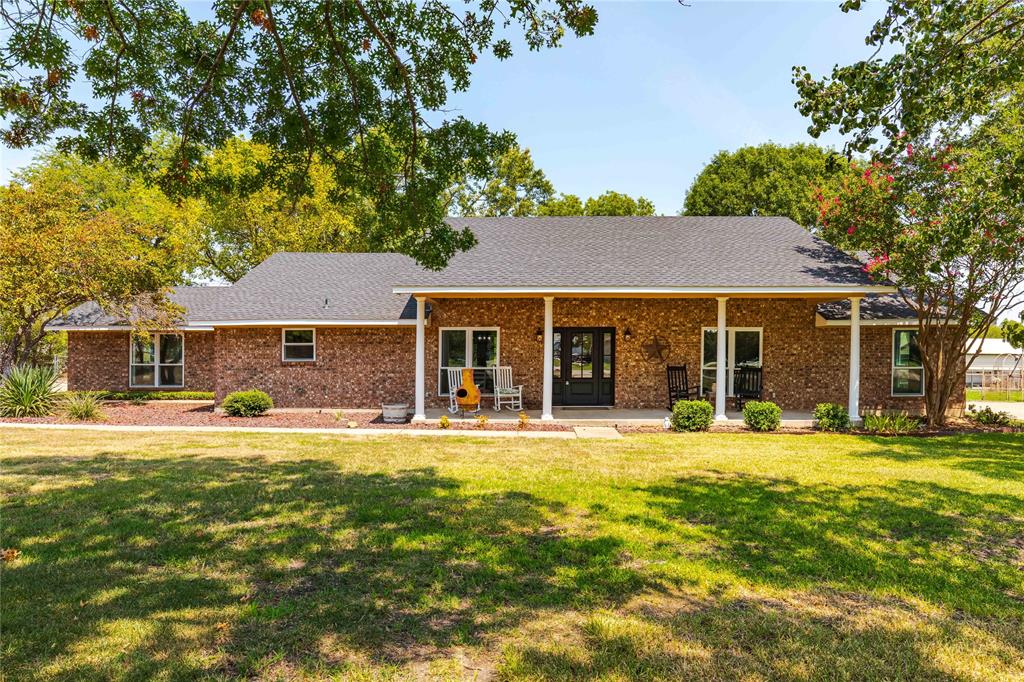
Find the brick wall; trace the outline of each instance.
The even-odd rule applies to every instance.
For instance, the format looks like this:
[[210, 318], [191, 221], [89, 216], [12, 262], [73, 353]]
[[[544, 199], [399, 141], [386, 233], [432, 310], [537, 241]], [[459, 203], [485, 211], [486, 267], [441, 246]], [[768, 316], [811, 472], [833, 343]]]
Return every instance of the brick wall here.
[[221, 328], [215, 331], [217, 374], [216, 397], [218, 404], [229, 392], [254, 388], [268, 392], [277, 407], [329, 407], [338, 408], [379, 407], [382, 402], [400, 401], [413, 404], [415, 372], [415, 333], [413, 328], [368, 327], [364, 328], [335, 328], [316, 329], [316, 362], [286, 362], [281, 359], [281, 328]]
[[[112, 331], [78, 332], [68, 332], [68, 390], [95, 390], [124, 391], [131, 390], [129, 384], [129, 332]], [[212, 391], [214, 387], [214, 332], [184, 332], [184, 386], [180, 388], [169, 388], [164, 390]], [[163, 390], [156, 388], [147, 388], [142, 390]]]
[[[382, 401], [414, 401], [415, 336], [413, 327], [318, 328], [316, 363], [294, 363], [281, 361], [281, 328], [221, 328], [214, 332], [186, 332], [186, 389], [215, 391], [218, 402], [229, 392], [255, 387], [268, 392], [279, 407], [377, 407]], [[661, 408], [667, 401], [665, 364], [688, 364], [692, 383], [699, 381], [702, 328], [717, 325], [717, 305], [714, 299], [554, 299], [554, 326], [616, 328], [615, 405], [624, 408]], [[728, 327], [762, 327], [765, 397], [791, 410], [810, 410], [817, 402], [847, 403], [849, 332], [848, 327], [815, 327], [815, 301], [796, 299], [730, 299], [727, 305]], [[440, 327], [500, 327], [500, 364], [512, 366], [515, 382], [523, 384], [526, 407], [537, 408], [541, 404], [543, 344], [535, 336], [543, 324], [543, 299], [444, 299], [434, 300], [432, 317], [426, 331], [426, 388], [428, 405], [447, 405], [447, 396], [437, 396]], [[69, 381], [72, 389], [126, 390], [128, 374], [128, 334], [115, 332], [69, 333]], [[890, 397], [892, 329], [866, 325], [862, 329], [862, 375], [861, 404], [864, 410], [923, 410], [923, 399]], [[650, 361], [644, 348], [656, 333], [670, 344], [667, 362]], [[631, 329], [632, 339], [624, 339], [625, 328]]]
[[[666, 364], [688, 364], [692, 383], [699, 381], [702, 328], [717, 326], [717, 302], [713, 299], [555, 299], [553, 306], [554, 327], [614, 327], [616, 331], [615, 405], [624, 408], [657, 408], [667, 404]], [[800, 299], [730, 299], [727, 304], [727, 326], [762, 328], [765, 397], [790, 410], [810, 410], [819, 402], [847, 403], [849, 360], [849, 328], [815, 326], [816, 301]], [[437, 397], [439, 328], [446, 327], [500, 327], [500, 364], [512, 366], [515, 382], [524, 384], [524, 402], [533, 409], [541, 405], [543, 344], [536, 339], [536, 330], [543, 327], [543, 299], [444, 299], [435, 301], [426, 340], [426, 358], [428, 405], [446, 405], [447, 397]], [[891, 327], [861, 326], [862, 400], [863, 410], [906, 410], [912, 413], [923, 410], [922, 398], [890, 397]], [[651, 362], [644, 348], [655, 334], [667, 340], [670, 347], [667, 362]], [[630, 341], [623, 338], [626, 327], [633, 333]]]

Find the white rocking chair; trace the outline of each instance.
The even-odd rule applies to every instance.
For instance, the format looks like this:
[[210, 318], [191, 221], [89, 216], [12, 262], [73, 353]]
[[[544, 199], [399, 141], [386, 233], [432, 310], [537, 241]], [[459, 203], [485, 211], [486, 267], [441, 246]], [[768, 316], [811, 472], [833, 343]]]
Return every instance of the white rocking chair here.
[[496, 367], [494, 371], [494, 411], [500, 411], [503, 404], [514, 410], [522, 410], [522, 385], [513, 385], [512, 374], [512, 368], [507, 366], [505, 367]]
[[[449, 399], [450, 401], [449, 412], [453, 414], [458, 413], [461, 409], [457, 402], [456, 395], [458, 390], [462, 385], [462, 376], [463, 368], [449, 367], [447, 369], [449, 392]], [[479, 411], [479, 407], [476, 411]]]

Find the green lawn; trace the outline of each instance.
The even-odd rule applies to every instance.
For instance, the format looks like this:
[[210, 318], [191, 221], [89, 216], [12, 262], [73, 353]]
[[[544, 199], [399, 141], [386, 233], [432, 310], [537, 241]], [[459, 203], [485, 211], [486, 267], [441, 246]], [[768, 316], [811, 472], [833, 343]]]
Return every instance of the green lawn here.
[[730, 434], [633, 436], [623, 441], [586, 441], [381, 438], [366, 440], [320, 436], [215, 434], [130, 434], [4, 430], [0, 458], [3, 546], [20, 549], [21, 557], [4, 564], [0, 597], [3, 676], [12, 680], [247, 678], [276, 679], [747, 679], [885, 679], [1020, 680], [1024, 675], [1024, 436], [1008, 435], [891, 439], [822, 435], [794, 436]]
[[966, 392], [966, 401], [979, 401], [984, 400], [995, 401], [1024, 402], [1024, 391], [1016, 390], [996, 390], [988, 389], [984, 391], [984, 396], [981, 389], [973, 388], [969, 388]]

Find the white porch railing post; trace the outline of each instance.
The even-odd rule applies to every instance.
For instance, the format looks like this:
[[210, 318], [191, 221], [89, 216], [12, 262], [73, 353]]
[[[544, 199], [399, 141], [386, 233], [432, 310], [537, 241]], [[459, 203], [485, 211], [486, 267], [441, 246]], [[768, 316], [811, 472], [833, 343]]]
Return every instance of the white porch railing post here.
[[727, 346], [726, 297], [717, 297], [717, 346], [716, 369], [715, 416], [716, 420], [727, 420], [726, 409], [727, 375], [726, 367], [727, 359]]
[[553, 366], [553, 297], [544, 297], [543, 358], [544, 365], [543, 376], [542, 420], [552, 420]]
[[860, 423], [859, 393], [860, 389], [860, 309], [861, 297], [852, 297], [850, 300], [851, 304], [850, 345], [848, 411], [851, 421], [856, 424]]
[[415, 407], [413, 421], [425, 421], [425, 299], [421, 297], [416, 297], [416, 316], [415, 381]]

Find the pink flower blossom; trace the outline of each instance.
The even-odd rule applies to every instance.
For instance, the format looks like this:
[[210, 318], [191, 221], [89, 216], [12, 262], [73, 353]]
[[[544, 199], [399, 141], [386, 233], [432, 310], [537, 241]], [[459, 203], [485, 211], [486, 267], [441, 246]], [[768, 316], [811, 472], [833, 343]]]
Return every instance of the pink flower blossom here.
[[853, 235], [856, 231], [857, 228], [852, 225], [848, 228], [847, 233], [849, 235]]
[[909, 157], [913, 155], [913, 145], [908, 143], [906, 149], [907, 156]]

